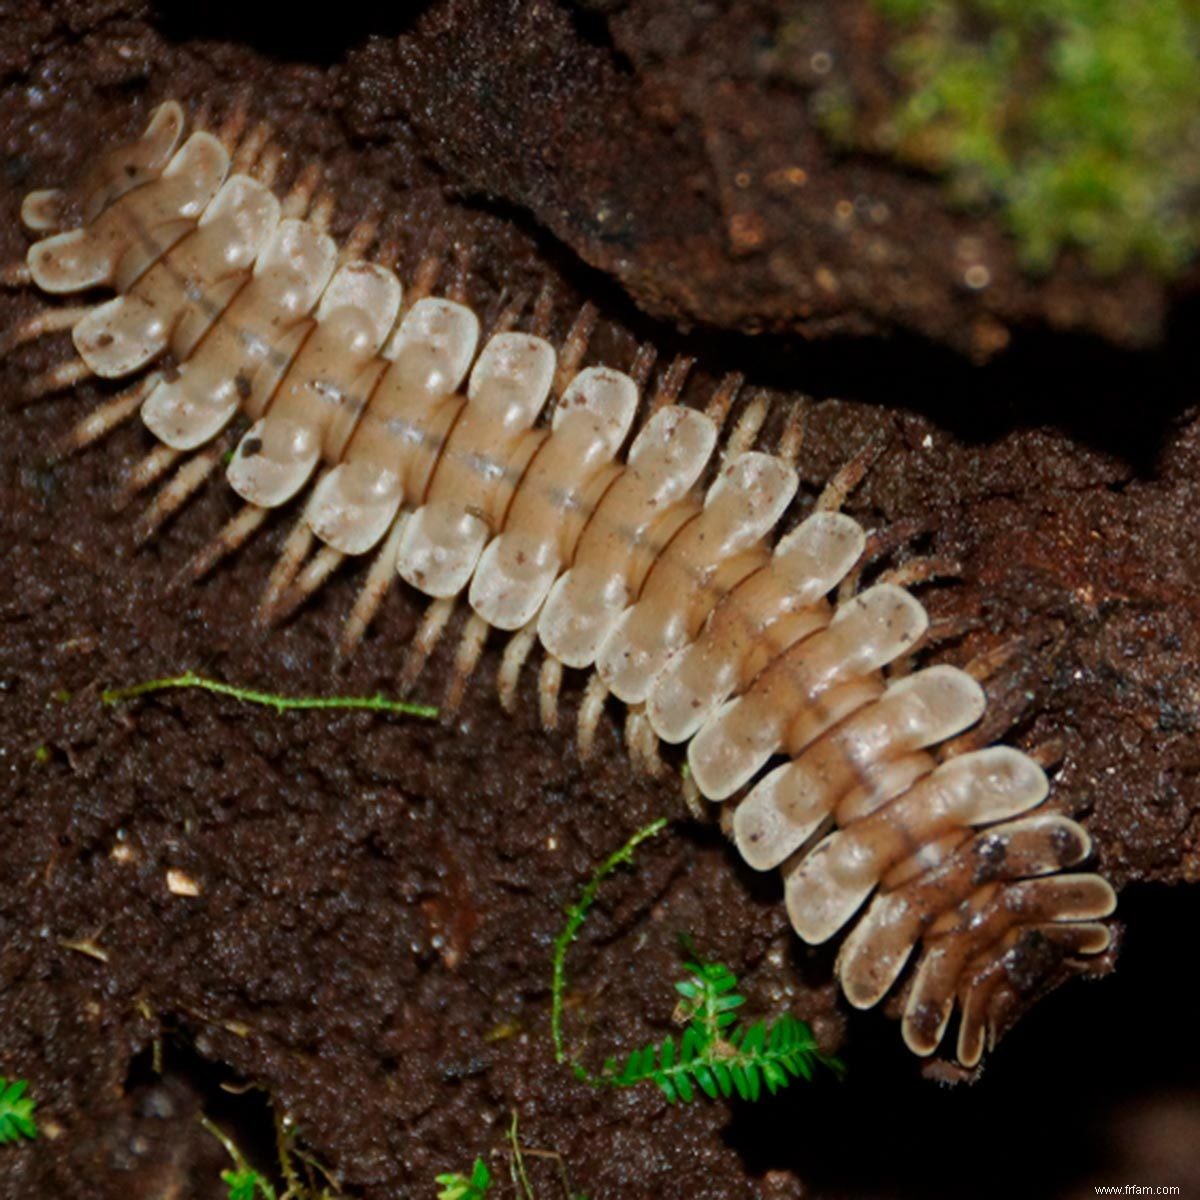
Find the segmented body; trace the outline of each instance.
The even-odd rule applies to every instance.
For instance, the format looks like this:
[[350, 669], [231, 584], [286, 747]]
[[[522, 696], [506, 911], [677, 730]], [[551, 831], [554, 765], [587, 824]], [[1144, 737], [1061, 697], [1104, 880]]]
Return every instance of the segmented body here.
[[605, 366], [579, 368], [588, 335], [586, 313], [558, 359], [537, 333], [500, 330], [482, 343], [478, 317], [458, 300], [404, 292], [385, 251], [366, 261], [372, 230], [359, 230], [341, 252], [324, 230], [329, 209], [305, 175], [282, 203], [270, 188], [276, 164], [262, 131], [186, 132], [179, 105], [162, 105], [140, 141], [105, 157], [74, 192], [83, 223], [59, 234], [64, 193], [33, 193], [22, 208], [27, 226], [48, 235], [29, 249], [28, 277], [49, 294], [109, 287], [116, 297], [87, 310], [51, 310], [16, 331], [10, 342], [69, 326], [82, 363], [58, 370], [45, 386], [61, 386], [89, 372], [115, 379], [150, 368], [168, 351], [177, 366], [153, 373], [79, 427], [75, 442], [84, 443], [136, 410], [163, 446], [139, 470], [144, 483], [193, 451], [158, 498], [153, 520], [171, 512], [219, 462], [222, 435], [238, 413], [251, 422], [227, 466], [228, 481], [248, 504], [195, 569], [207, 569], [275, 509], [314, 484], [268, 595], [276, 613], [314, 588], [343, 556], [377, 554], [347, 640], [356, 640], [394, 575], [434, 599], [408, 673], [411, 680], [460, 596], [472, 609], [455, 668], [460, 695], [490, 627], [513, 633], [501, 673], [501, 694], [511, 703], [518, 671], [536, 641], [543, 648], [542, 719], [553, 724], [562, 668], [592, 671], [581, 713], [580, 746], [586, 754], [602, 700], [610, 693], [629, 707], [627, 739], [643, 764], [656, 764], [658, 740], [686, 744], [691, 783], [709, 801], [736, 800], [731, 834], [753, 868], [783, 870], [790, 923], [807, 943], [823, 943], [857, 918], [836, 963], [845, 995], [859, 1008], [878, 1003], [916, 953], [903, 1020], [905, 1042], [920, 1055], [937, 1048], [956, 1002], [961, 1007], [957, 1059], [973, 1066], [1018, 990], [1011, 965], [1036, 942], [1071, 957], [1103, 951], [1115, 895], [1099, 875], [1065, 872], [1091, 852], [1084, 829], [1044, 806], [1048, 780], [1034, 759], [1005, 746], [946, 753], [945, 743], [980, 720], [986, 699], [973, 675], [949, 666], [885, 675], [924, 638], [929, 619], [905, 589], [885, 581], [839, 603], [830, 599], [865, 553], [862, 528], [825, 503], [775, 541], [798, 487], [789, 454], [751, 450], [762, 417], [750, 407], [731, 436], [712, 486], [699, 491], [733, 393], [720, 391], [705, 412], [674, 403], [669, 380], [636, 430], [642, 379]]

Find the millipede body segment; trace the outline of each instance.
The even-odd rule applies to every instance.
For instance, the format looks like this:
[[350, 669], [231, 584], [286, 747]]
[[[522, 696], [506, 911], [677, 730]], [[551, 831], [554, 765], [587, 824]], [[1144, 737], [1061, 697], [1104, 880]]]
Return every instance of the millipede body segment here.
[[1009, 747], [973, 748], [958, 736], [982, 717], [986, 697], [973, 674], [948, 666], [901, 670], [929, 627], [923, 605], [891, 581], [851, 594], [867, 540], [858, 524], [837, 510], [847, 483], [836, 481], [805, 519], [776, 539], [798, 489], [791, 433], [773, 454], [755, 449], [766, 405], [750, 401], [721, 445], [738, 380], [720, 386], [704, 411], [676, 403], [686, 367], [669, 369], [642, 410], [650, 359], [641, 354], [628, 372], [583, 364], [594, 314], [585, 308], [557, 354], [539, 308], [522, 331], [520, 306], [510, 305], [487, 333], [459, 295], [434, 295], [441, 262], [432, 255], [406, 290], [393, 270], [398, 252], [364, 221], [340, 249], [325, 231], [333, 205], [316, 172], [302, 172], [281, 201], [273, 189], [280, 160], [267, 132], [236, 113], [217, 129], [188, 131], [179, 104], [160, 105], [140, 141], [102, 157], [73, 191], [33, 192], [22, 205], [24, 224], [43, 236], [9, 275], [55, 295], [109, 289], [115, 296], [87, 308], [49, 309], [8, 333], [7, 346], [69, 327], [80, 358], [36, 381], [35, 392], [62, 388], [89, 374], [111, 379], [149, 372], [75, 428], [70, 444], [81, 447], [138, 411], [161, 445], [133, 471], [134, 488], [174, 471], [143, 522], [147, 535], [220, 465], [235, 416], [250, 422], [228, 461], [227, 478], [246, 505], [191, 567], [197, 577], [250, 536], [268, 511], [308, 494], [268, 588], [263, 615], [275, 619], [311, 593], [345, 556], [375, 555], [342, 645], [352, 649], [396, 575], [433, 600], [411, 650], [404, 681], [411, 684], [461, 597], [470, 605], [449, 694], [458, 700], [491, 627], [511, 633], [500, 671], [501, 698], [511, 706], [520, 669], [538, 642], [544, 652], [539, 691], [543, 723], [553, 726], [564, 667], [591, 672], [579, 716], [579, 749], [586, 756], [606, 695], [628, 705], [626, 741], [639, 764], [657, 769], [659, 740], [686, 744], [689, 784], [706, 799], [732, 803], [731, 836], [750, 866], [783, 871], [789, 920], [805, 942], [822, 943], [852, 924], [836, 964], [841, 986], [853, 1006], [877, 1004], [915, 958], [903, 1011], [903, 1038], [921, 1056], [935, 1051], [958, 1005], [958, 1061], [974, 1066], [1029, 982], [1019, 965], [1049, 948], [1068, 963], [1106, 949], [1115, 893], [1100, 875], [1066, 872], [1091, 853], [1086, 831], [1044, 806], [1048, 780], [1035, 759]]

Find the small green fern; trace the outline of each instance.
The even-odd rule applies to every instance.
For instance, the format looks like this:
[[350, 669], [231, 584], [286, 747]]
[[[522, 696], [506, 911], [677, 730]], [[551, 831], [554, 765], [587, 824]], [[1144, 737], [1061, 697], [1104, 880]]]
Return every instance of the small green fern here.
[[771, 1095], [797, 1077], [812, 1080], [814, 1067], [820, 1063], [840, 1074], [841, 1062], [819, 1050], [808, 1025], [785, 1012], [769, 1026], [761, 1019], [749, 1025], [739, 1024], [736, 1010], [746, 1002], [735, 990], [739, 980], [724, 964], [691, 960], [687, 965], [691, 977], [674, 985], [683, 998], [676, 1015], [688, 1024], [678, 1042], [669, 1034], [660, 1045], [652, 1044], [631, 1053], [619, 1071], [615, 1058], [607, 1060], [601, 1079], [623, 1087], [652, 1079], [671, 1102], [690, 1102], [699, 1090], [712, 1099], [737, 1095], [743, 1100], [756, 1101], [764, 1084]]
[[722, 962], [689, 962], [690, 977], [675, 985], [682, 999], [676, 1014], [688, 1024], [678, 1042], [672, 1036], [633, 1052], [619, 1070], [613, 1057], [605, 1063], [603, 1079], [624, 1088], [652, 1078], [672, 1104], [678, 1100], [688, 1103], [699, 1090], [711, 1099], [737, 1095], [744, 1100], [757, 1100], [764, 1084], [772, 1095], [797, 1077], [812, 1079], [812, 1070], [819, 1062], [840, 1074], [841, 1062], [819, 1050], [809, 1027], [786, 1012], [769, 1025], [761, 1019], [750, 1025], [739, 1025], [736, 1011], [746, 1000], [737, 994], [738, 977]]
[[819, 1050], [809, 1026], [786, 1012], [769, 1025], [762, 1018], [748, 1025], [740, 1024], [737, 1011], [746, 1001], [737, 992], [738, 978], [726, 965], [701, 960], [685, 936], [683, 944], [692, 957], [686, 964], [691, 975], [674, 986], [682, 998], [674, 1015], [686, 1027], [678, 1042], [674, 1036], [631, 1052], [622, 1067], [610, 1057], [599, 1075], [592, 1074], [579, 1061], [569, 1058], [562, 1033], [563, 998], [566, 986], [565, 955], [586, 920], [603, 880], [620, 866], [631, 864], [636, 846], [661, 832], [667, 822], [660, 820], [638, 831], [594, 872], [577, 903], [567, 908], [567, 922], [554, 942], [551, 1006], [551, 1027], [557, 1063], [568, 1062], [578, 1079], [595, 1087], [628, 1087], [651, 1079], [672, 1103], [693, 1101], [698, 1091], [713, 1099], [738, 1095], [742, 1100], [757, 1101], [764, 1085], [771, 1094], [788, 1085], [793, 1077], [813, 1078], [814, 1067], [821, 1064], [840, 1076], [844, 1069], [839, 1060]]
[[436, 1181], [441, 1187], [437, 1195], [437, 1200], [483, 1200], [489, 1191], [492, 1183], [491, 1175], [484, 1161], [477, 1157], [469, 1178], [459, 1173], [447, 1173], [436, 1176]]
[[0, 1144], [14, 1142], [22, 1138], [33, 1139], [37, 1137], [37, 1129], [33, 1114], [37, 1103], [25, 1095], [28, 1085], [26, 1080], [17, 1079], [10, 1082], [0, 1075]]

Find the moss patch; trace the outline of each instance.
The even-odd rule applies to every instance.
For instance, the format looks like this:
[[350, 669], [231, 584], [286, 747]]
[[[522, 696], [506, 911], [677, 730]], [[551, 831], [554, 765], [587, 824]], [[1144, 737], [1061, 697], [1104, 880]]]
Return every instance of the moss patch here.
[[998, 204], [1030, 270], [1047, 271], [1063, 247], [1079, 247], [1094, 270], [1108, 275], [1136, 262], [1168, 277], [1194, 257], [1200, 238], [1200, 0], [871, 0], [895, 31], [890, 64], [899, 88], [892, 108], [863, 113], [845, 90], [823, 102], [828, 132], [849, 145], [887, 152], [905, 162], [945, 174], [956, 202], [972, 205]]

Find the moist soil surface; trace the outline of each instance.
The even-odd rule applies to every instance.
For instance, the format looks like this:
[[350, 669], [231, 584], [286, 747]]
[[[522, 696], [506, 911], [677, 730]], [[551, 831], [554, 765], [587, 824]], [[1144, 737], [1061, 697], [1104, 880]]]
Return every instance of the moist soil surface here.
[[[647, 72], [630, 50], [638, 5], [610, 18], [595, 7], [436, 5], [412, 19], [360, 10], [301, 31], [283, 9], [210, 8], [202, 22], [180, 5], [71, 3], [0, 6], [0, 263], [21, 258], [20, 197], [70, 177], [96, 148], [132, 134], [163, 97], [225, 110], [240, 97], [279, 130], [288, 168], [316, 158], [340, 197], [335, 233], [376, 208], [402, 247], [406, 279], [434, 239], [470, 250], [469, 301], [487, 318], [515, 295], [552, 285], [556, 337], [586, 299], [601, 310], [594, 358], [625, 367], [639, 341], [698, 358], [685, 398], [701, 401], [729, 369], [772, 396], [775, 425], [803, 406], [802, 506], [867, 442], [881, 453], [846, 507], [865, 526], [892, 534], [883, 565], [930, 553], [957, 567], [919, 592], [935, 618], [963, 619], [966, 632], [929, 656], [958, 664], [994, 652], [993, 732], [1025, 747], [1055, 747], [1054, 802], [1088, 826], [1100, 868], [1121, 888], [1119, 952], [1040, 1002], [1005, 1038], [975, 1086], [944, 1088], [924, 1077], [884, 1011], [848, 1015], [831, 980], [836, 947], [804, 948], [787, 928], [778, 879], [747, 870], [711, 820], [691, 816], [675, 783], [638, 777], [623, 751], [619, 711], [607, 713], [593, 760], [580, 762], [571, 735], [583, 681], [566, 679], [560, 733], [540, 729], [535, 666], [525, 670], [515, 715], [502, 712], [492, 684], [503, 643], [490, 642], [460, 713], [446, 722], [332, 711], [281, 714], [192, 690], [106, 705], [102, 690], [186, 671], [291, 695], [391, 695], [425, 601], [397, 586], [353, 659], [337, 663], [335, 641], [365, 572], [350, 563], [281, 629], [259, 630], [254, 609], [296, 512], [288, 508], [203, 584], [171, 588], [175, 575], [239, 507], [217, 478], [145, 546], [133, 537], [143, 498], [114, 511], [131, 467], [154, 443], [136, 423], [79, 457], [56, 458], [57, 439], [118, 387], [92, 382], [32, 406], [18, 403], [29, 378], [70, 355], [65, 337], [23, 348], [0, 366], [0, 789], [8, 833], [0, 843], [0, 1075], [27, 1078], [39, 1103], [40, 1139], [0, 1149], [0, 1197], [220, 1197], [224, 1150], [195, 1120], [205, 1111], [263, 1163], [271, 1162], [271, 1101], [352, 1196], [433, 1196], [435, 1175], [486, 1157], [510, 1196], [508, 1127], [516, 1122], [538, 1196], [593, 1197], [1083, 1197], [1105, 1182], [1200, 1186], [1200, 1056], [1184, 978], [1200, 868], [1200, 416], [1195, 401], [1194, 309], [1113, 338], [1093, 320], [1090, 335], [1053, 332], [1034, 289], [1013, 343], [984, 367], [949, 349], [980, 313], [880, 315], [851, 297], [843, 329], [906, 327], [926, 334], [812, 343], [743, 329], [800, 329], [779, 298], [726, 256], [731, 290], [717, 296], [718, 255], [694, 212], [694, 258], [664, 258], [637, 229], [602, 255], [574, 242], [570, 214], [614, 195], [634, 213], [660, 174], [694, 169], [686, 136], [631, 128], [620, 176], [595, 122], [601, 85], [625, 90], [605, 119], [637, 122]], [[673, 1108], [653, 1086], [595, 1092], [554, 1062], [549, 1036], [551, 943], [592, 870], [634, 831], [662, 815], [672, 824], [608, 882], [568, 961], [567, 1041], [591, 1067], [670, 1032], [682, 935], [741, 975], [751, 1014], [794, 1013], [849, 1064], [846, 1083], [821, 1079], [752, 1106], [703, 1101]], [[419, 680], [415, 698], [437, 704], [449, 675], [461, 614]], [[890, 229], [914, 261], [944, 253], [942, 228], [916, 220]], [[1134, 294], [1059, 280], [1080, 313]], [[34, 294], [0, 292], [0, 328], [36, 310]], [[652, 29], [663, 46], [684, 45], [678, 14], [664, 4]], [[707, 298], [691, 311], [662, 280]], [[549, 199], [512, 181], [556, 180]], [[195, 896], [168, 888], [170, 871], [187, 876]]]

